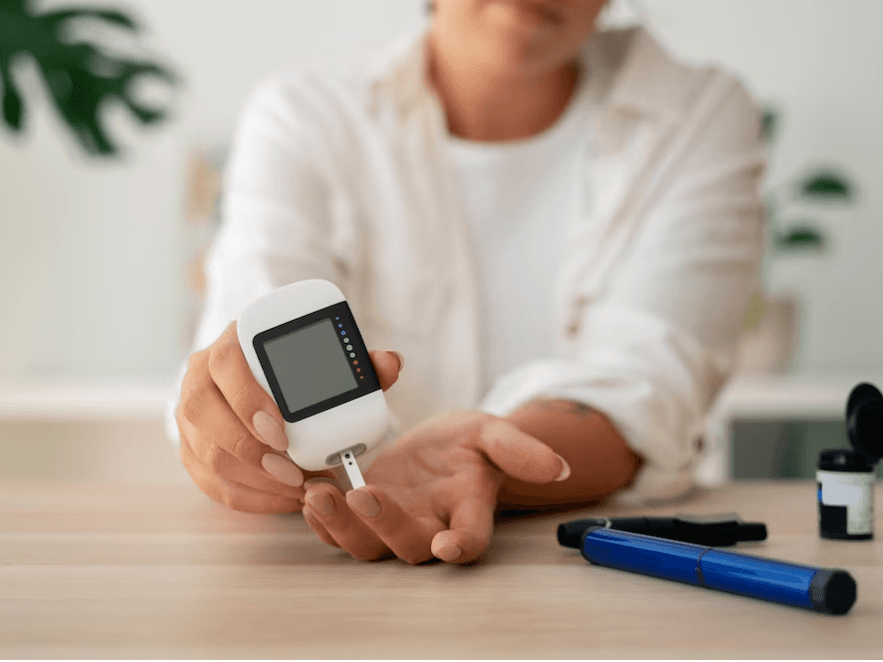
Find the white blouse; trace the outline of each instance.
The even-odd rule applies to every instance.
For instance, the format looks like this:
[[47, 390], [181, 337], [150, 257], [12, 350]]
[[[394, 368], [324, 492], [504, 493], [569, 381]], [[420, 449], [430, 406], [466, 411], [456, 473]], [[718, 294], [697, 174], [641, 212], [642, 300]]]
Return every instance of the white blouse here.
[[[644, 462], [633, 482], [614, 497], [629, 504], [680, 496], [692, 486], [705, 414], [730, 372], [745, 312], [759, 286], [764, 240], [764, 214], [760, 188], [765, 166], [757, 106], [735, 78], [715, 68], [693, 68], [675, 61], [641, 27], [593, 34], [581, 55], [589, 86], [579, 102], [592, 121], [584, 122], [562, 229], [564, 250], [555, 274], [551, 313], [530, 334], [551, 323], [555, 346], [498, 377], [485, 395], [481, 378], [490, 357], [492, 374], [512, 360], [487, 355], [481, 345], [482, 283], [470, 237], [468, 194], [451, 160], [443, 108], [424, 80], [424, 31], [406, 38], [350, 74], [285, 73], [260, 86], [246, 106], [232, 147], [221, 226], [207, 259], [207, 297], [194, 348], [209, 346], [252, 300], [278, 287], [304, 278], [325, 278], [338, 284], [345, 293], [369, 347], [402, 351], [407, 365], [386, 397], [395, 419], [391, 437], [432, 414], [452, 408], [478, 408], [503, 416], [536, 397], [570, 399], [604, 412]], [[177, 439], [173, 400], [167, 421], [170, 438]], [[496, 319], [512, 321], [512, 308]]]
[[587, 145], [583, 138], [587, 115], [585, 72], [581, 72], [580, 81], [561, 117], [541, 135], [508, 143], [473, 142], [450, 136], [446, 143], [469, 234], [481, 302], [481, 351], [484, 358], [480, 392], [482, 398], [500, 376], [530, 361], [555, 358], [554, 296], [555, 280], [564, 257], [566, 217], [573, 215], [571, 191], [579, 175], [579, 154]]

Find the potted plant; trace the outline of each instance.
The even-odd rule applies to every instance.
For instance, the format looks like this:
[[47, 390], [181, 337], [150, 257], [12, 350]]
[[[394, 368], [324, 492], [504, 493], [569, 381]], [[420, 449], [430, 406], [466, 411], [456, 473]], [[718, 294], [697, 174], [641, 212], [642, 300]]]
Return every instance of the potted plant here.
[[[847, 176], [836, 167], [825, 165], [811, 168], [796, 178], [769, 189], [766, 195], [767, 224], [770, 243], [767, 259], [774, 260], [791, 255], [825, 252], [828, 239], [815, 220], [796, 216], [796, 211], [811, 207], [851, 204], [854, 198], [854, 187]], [[782, 293], [771, 296], [755, 295], [745, 322], [745, 330], [738, 349], [737, 371], [744, 373], [785, 373], [793, 365], [799, 341], [800, 329], [800, 305], [795, 295]], [[766, 144], [771, 145], [776, 134], [779, 116], [774, 110], [768, 109], [763, 112], [761, 131]]]
[[132, 85], [138, 78], [152, 77], [174, 84], [176, 77], [171, 70], [153, 61], [113, 53], [94, 40], [87, 38], [77, 39], [77, 27], [88, 21], [137, 34], [140, 28], [134, 19], [125, 12], [104, 7], [98, 8], [68, 7], [42, 12], [35, 11], [30, 0], [0, 0], [0, 85], [2, 92], [2, 123], [13, 134], [22, 133], [27, 115], [25, 100], [13, 76], [13, 65], [22, 56], [30, 56], [47, 87], [52, 103], [82, 149], [92, 156], [111, 157], [118, 155], [120, 150], [109, 136], [100, 113], [103, 103], [114, 100], [121, 102], [142, 125], [152, 125], [163, 121], [167, 116], [166, 110], [139, 102], [133, 95]]

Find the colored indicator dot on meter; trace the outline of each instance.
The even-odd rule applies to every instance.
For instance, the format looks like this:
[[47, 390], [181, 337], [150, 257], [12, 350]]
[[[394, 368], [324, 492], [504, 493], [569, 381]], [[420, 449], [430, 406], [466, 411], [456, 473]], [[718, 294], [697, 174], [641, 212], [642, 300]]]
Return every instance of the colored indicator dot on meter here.
[[345, 336], [346, 332], [345, 331], [341, 331], [340, 334], [340, 335]]
[[354, 353], [350, 353], [350, 357], [353, 358], [355, 358], [356, 354]]
[[339, 317], [335, 317], [335, 320], [339, 320]]
[[338, 324], [338, 327], [341, 328], [344, 326], [342, 324]]
[[355, 369], [358, 371], [356, 372], [361, 372], [361, 369], [359, 368]]
[[346, 336], [343, 340], [344, 343], [349, 343], [349, 340]]
[[358, 365], [358, 361], [356, 360], [354, 360], [353, 363], [354, 365]]

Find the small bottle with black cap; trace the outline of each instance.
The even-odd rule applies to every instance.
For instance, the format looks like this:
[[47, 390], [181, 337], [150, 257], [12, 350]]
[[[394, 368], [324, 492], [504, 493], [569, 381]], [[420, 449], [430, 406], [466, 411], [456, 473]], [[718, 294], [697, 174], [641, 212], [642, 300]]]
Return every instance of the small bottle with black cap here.
[[853, 389], [848, 399], [846, 410], [846, 421], [847, 433], [852, 449], [826, 449], [820, 453], [817, 466], [817, 495], [819, 506], [819, 520], [820, 534], [823, 538], [847, 540], [868, 540], [873, 538], [873, 501], [876, 464], [883, 455], [883, 396], [877, 388], [868, 383], [861, 383]]

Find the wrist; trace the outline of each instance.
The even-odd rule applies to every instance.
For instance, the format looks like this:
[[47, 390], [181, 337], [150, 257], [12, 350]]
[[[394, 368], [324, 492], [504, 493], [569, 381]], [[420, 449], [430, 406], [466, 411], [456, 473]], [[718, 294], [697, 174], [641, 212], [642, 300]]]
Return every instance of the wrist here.
[[565, 400], [535, 399], [504, 417], [513, 425], [547, 445], [573, 469], [563, 481], [534, 486], [506, 478], [498, 496], [499, 500], [514, 507], [530, 507], [566, 504], [581, 504], [598, 501], [627, 485], [632, 480], [641, 460], [629, 447], [613, 425], [604, 414], [584, 404]]

